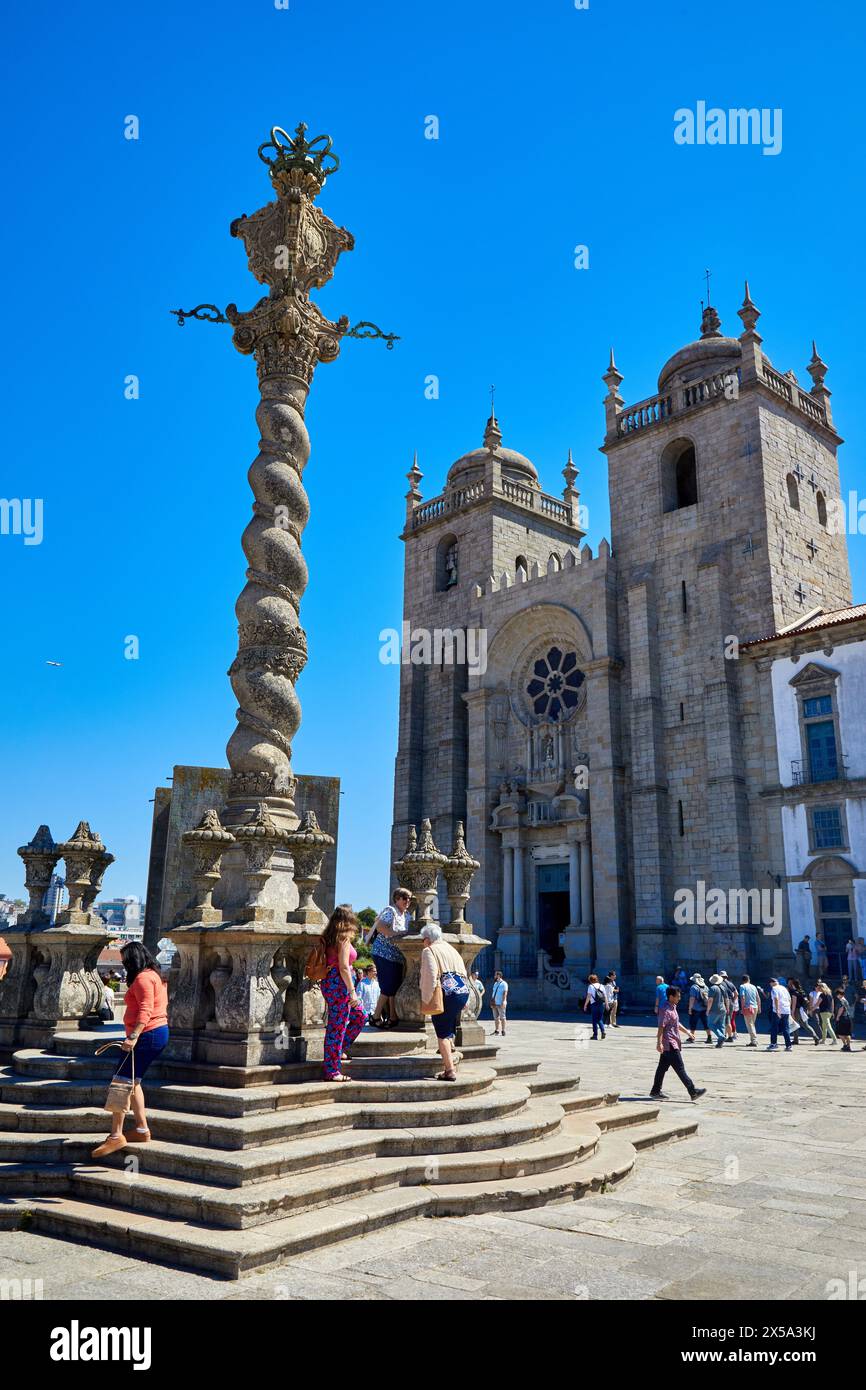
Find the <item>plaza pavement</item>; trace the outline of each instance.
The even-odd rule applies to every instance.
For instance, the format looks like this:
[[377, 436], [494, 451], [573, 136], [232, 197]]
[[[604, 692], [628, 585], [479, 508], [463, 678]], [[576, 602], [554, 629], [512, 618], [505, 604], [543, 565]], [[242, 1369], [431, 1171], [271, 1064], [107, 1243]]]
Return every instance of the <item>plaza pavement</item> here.
[[[862, 1037], [851, 1056], [840, 1056], [840, 1047], [801, 1045], [790, 1054], [748, 1050], [743, 1035], [720, 1051], [700, 1043], [684, 1048], [687, 1068], [708, 1093], [694, 1108], [673, 1072], [666, 1079], [666, 1113], [699, 1112], [701, 1128], [695, 1137], [639, 1154], [634, 1174], [611, 1192], [530, 1211], [437, 1220], [421, 1218], [291, 1259], [281, 1267], [239, 1282], [227, 1282], [25, 1232], [0, 1232], [0, 1279], [42, 1279], [44, 1299], [374, 1299], [582, 1300], [587, 1299], [827, 1299], [829, 1280], [864, 1280], [860, 1297], [866, 1297], [866, 1054]], [[617, 1090], [623, 1098], [646, 1099], [656, 1062], [653, 1019], [628, 1017], [604, 1042], [591, 1043], [583, 1016], [563, 1015], [541, 1019], [512, 1018], [504, 1049], [567, 1075], [579, 1074], [587, 1091]]]

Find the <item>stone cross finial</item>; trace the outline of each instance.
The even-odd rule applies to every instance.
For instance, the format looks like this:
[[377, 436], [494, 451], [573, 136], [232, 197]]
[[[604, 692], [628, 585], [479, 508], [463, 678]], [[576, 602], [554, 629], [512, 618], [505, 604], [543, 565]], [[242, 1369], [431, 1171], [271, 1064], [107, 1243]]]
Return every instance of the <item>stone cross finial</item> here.
[[701, 324], [701, 339], [721, 337], [721, 321], [717, 310], [711, 305], [708, 304], [703, 310]]
[[491, 454], [496, 452], [502, 444], [502, 434], [495, 416], [492, 412], [486, 424], [483, 439], [483, 445]]

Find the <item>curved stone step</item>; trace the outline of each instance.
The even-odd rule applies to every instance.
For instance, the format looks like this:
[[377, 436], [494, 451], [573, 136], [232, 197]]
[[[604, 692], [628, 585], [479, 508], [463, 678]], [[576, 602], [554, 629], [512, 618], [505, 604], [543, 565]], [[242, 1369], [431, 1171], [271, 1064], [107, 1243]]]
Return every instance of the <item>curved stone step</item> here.
[[[143, 1146], [133, 1146], [101, 1161], [105, 1168], [123, 1168], [125, 1157], [134, 1152], [142, 1171], [230, 1187], [263, 1181], [341, 1162], [346, 1158], [428, 1156], [440, 1153], [464, 1154], [528, 1143], [558, 1132], [565, 1114], [559, 1105], [534, 1101], [522, 1110], [503, 1119], [453, 1126], [430, 1126], [416, 1130], [359, 1130], [344, 1128], [324, 1133], [320, 1130], [296, 1138], [238, 1150], [227, 1150], [156, 1139]], [[108, 1116], [102, 1116], [102, 1127], [83, 1133], [0, 1132], [0, 1162], [66, 1165], [91, 1162], [90, 1153], [105, 1137]]]
[[12, 1197], [0, 1207], [0, 1226], [7, 1229], [26, 1224], [28, 1230], [116, 1250], [128, 1255], [203, 1270], [232, 1279], [265, 1268], [286, 1258], [426, 1213], [431, 1198], [423, 1189], [401, 1188], [306, 1212], [243, 1231], [198, 1226], [176, 1219], [155, 1217], [144, 1213], [98, 1206], [68, 1197]]
[[506, 1177], [496, 1182], [484, 1182], [452, 1185], [433, 1184], [430, 1190], [435, 1203], [430, 1214], [436, 1216], [455, 1216], [504, 1210], [523, 1210], [570, 1199], [575, 1200], [592, 1191], [601, 1191], [627, 1177], [634, 1167], [636, 1156], [635, 1147], [619, 1136], [608, 1136], [601, 1134], [590, 1156], [548, 1173]]
[[472, 1184], [449, 1183], [382, 1190], [243, 1229], [211, 1227], [139, 1211], [95, 1205], [75, 1197], [59, 1196], [9, 1197], [0, 1208], [0, 1223], [7, 1227], [26, 1222], [29, 1230], [120, 1250], [126, 1254], [201, 1269], [233, 1279], [278, 1263], [289, 1257], [419, 1215], [450, 1215], [531, 1207], [597, 1192], [625, 1178], [634, 1166], [636, 1150], [620, 1136], [602, 1135], [593, 1154], [555, 1172]]
[[696, 1133], [699, 1127], [698, 1118], [692, 1118], [687, 1115], [681, 1118], [671, 1118], [664, 1111], [661, 1118], [655, 1122], [645, 1122], [630, 1126], [624, 1136], [639, 1151], [688, 1137]]
[[[122, 1055], [116, 1052], [102, 1057], [71, 1056], [30, 1049], [16, 1052], [13, 1056], [13, 1066], [5, 1070], [1, 1084], [38, 1079], [70, 1080], [84, 1085], [95, 1082], [105, 1086], [119, 1065]], [[353, 1054], [343, 1065], [344, 1072], [353, 1079], [367, 1081], [402, 1081], [432, 1078], [443, 1068], [439, 1053], [418, 1051], [393, 1056], [383, 1053], [358, 1056], [354, 1047]], [[221, 1084], [204, 1087], [212, 1096], [217, 1112], [229, 1113], [224, 1097], [243, 1097], [245, 1109], [263, 1105], [260, 1097], [279, 1091], [291, 1094], [300, 1085], [323, 1085], [321, 1063], [293, 1064], [290, 1076], [283, 1078], [277, 1068], [266, 1069], [274, 1079], [260, 1085], [237, 1088], [227, 1086], [224, 1068]], [[154, 1067], [149, 1074], [150, 1084], [194, 1091], [199, 1096], [204, 1084], [186, 1081], [178, 1074], [187, 1068], [170, 1064], [166, 1067]], [[497, 1074], [488, 1066], [491, 1075]]]
[[467, 1183], [482, 1185], [571, 1166], [596, 1149], [598, 1130], [592, 1138], [584, 1134], [578, 1138], [562, 1134], [512, 1149], [437, 1155], [408, 1159], [371, 1158], [343, 1163], [241, 1188], [201, 1188], [195, 1183], [109, 1170], [78, 1168], [71, 1176], [71, 1193], [87, 1201], [101, 1200], [114, 1206], [125, 1206], [159, 1215], [180, 1216], [189, 1221], [241, 1229], [269, 1222], [280, 1216], [321, 1207], [359, 1194], [432, 1183]]
[[[148, 1079], [147, 1095], [157, 1108], [216, 1115], [240, 1114], [271, 1108], [286, 1109], [328, 1103], [369, 1103], [375, 1105], [447, 1100], [456, 1095], [467, 1096], [486, 1091], [497, 1078], [494, 1069], [480, 1067], [462, 1068], [455, 1082], [435, 1081], [436, 1059], [423, 1060], [421, 1064], [429, 1074], [412, 1077], [411, 1070], [418, 1064], [412, 1059], [406, 1064], [410, 1074], [407, 1079], [375, 1079], [333, 1083], [317, 1080], [276, 1087], [257, 1087], [238, 1091], [217, 1087], [204, 1088]], [[91, 1079], [35, 1078], [14, 1074], [0, 1078], [0, 1102], [27, 1106], [86, 1107], [104, 1102], [108, 1077]]]

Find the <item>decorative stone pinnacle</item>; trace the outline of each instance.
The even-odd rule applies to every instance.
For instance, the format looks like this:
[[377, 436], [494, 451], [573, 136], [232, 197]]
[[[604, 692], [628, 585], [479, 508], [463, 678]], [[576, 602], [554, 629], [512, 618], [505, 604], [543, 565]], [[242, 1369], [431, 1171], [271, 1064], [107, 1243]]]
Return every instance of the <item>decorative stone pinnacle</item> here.
[[746, 281], [744, 301], [738, 313], [747, 334], [754, 334], [757, 322], [760, 317], [760, 312], [751, 299], [748, 281]]
[[707, 304], [703, 310], [701, 324], [701, 339], [721, 337], [721, 321], [718, 313], [714, 306]]
[[58, 854], [66, 863], [66, 882], [69, 895], [69, 904], [58, 920], [59, 925], [86, 925], [90, 923], [90, 909], [99, 891], [105, 871], [114, 860], [114, 856], [108, 853], [99, 835], [91, 830], [89, 823], [81, 820], [70, 839], [57, 845]]
[[182, 834], [182, 841], [191, 846], [203, 843], [217, 843], [225, 846], [234, 842], [235, 838], [231, 833], [222, 826], [218, 811], [214, 809], [208, 809], [203, 815], [197, 827]]
[[817, 391], [822, 389], [824, 385], [824, 381], [828, 368], [827, 364], [822, 360], [818, 352], [814, 339], [812, 342], [812, 357], [807, 367], [807, 370], [813, 381], [813, 391]]
[[502, 443], [502, 434], [495, 416], [492, 412], [486, 424], [483, 439], [483, 445], [490, 453], [494, 453], [498, 450]]
[[238, 827], [236, 833], [236, 838], [248, 841], [277, 841], [285, 838], [286, 832], [278, 828], [269, 811], [267, 804], [263, 801], [259, 804], [247, 823]]
[[578, 477], [579, 471], [573, 463], [572, 451], [569, 447], [567, 462], [562, 474], [565, 479], [568, 490], [572, 490], [574, 483]]
[[393, 867], [399, 878], [410, 890], [416, 903], [416, 925], [418, 930], [433, 920], [431, 914], [431, 906], [437, 894], [438, 875], [447, 863], [447, 857], [438, 850], [433, 841], [431, 822], [426, 818], [422, 821], [420, 837], [416, 835], [415, 825], [410, 825], [407, 840], [407, 848], [401, 860], [395, 862]]
[[31, 841], [17, 850], [25, 865], [25, 883], [29, 896], [29, 905], [23, 919], [24, 925], [41, 925], [48, 921], [42, 907], [43, 899], [49, 886], [54, 868], [61, 856], [59, 846], [55, 844], [48, 826], [43, 824], [39, 826]]
[[456, 827], [452, 850], [441, 870], [446, 882], [446, 889], [451, 909], [450, 927], [452, 931], [465, 932], [470, 929], [464, 915], [465, 906], [469, 898], [469, 889], [473, 875], [480, 867], [480, 863], [468, 853], [465, 843], [464, 823], [458, 820]]
[[285, 843], [293, 856], [293, 878], [298, 890], [299, 900], [297, 909], [289, 913], [288, 921], [302, 925], [321, 926], [327, 921], [326, 915], [314, 902], [313, 893], [320, 880], [322, 862], [327, 849], [334, 845], [334, 839], [320, 828], [314, 811], [308, 810], [303, 813], [297, 830], [288, 832]]
[[423, 478], [423, 474], [419, 468], [417, 450], [414, 453], [412, 467], [406, 476], [410, 484], [410, 491], [407, 495], [412, 497], [419, 496], [418, 486]]
[[[314, 197], [322, 188], [327, 177], [339, 169], [340, 161], [332, 151], [332, 141], [328, 135], [319, 135], [308, 141], [306, 137], [307, 125], [300, 121], [293, 138], [281, 127], [276, 126], [271, 129], [269, 141], [263, 143], [258, 150], [259, 158], [268, 165], [271, 179], [278, 193], [287, 193], [293, 189], [299, 189]], [[270, 157], [265, 151], [274, 151], [274, 157]]]
[[618, 393], [618, 389], [624, 378], [617, 368], [614, 359], [614, 351], [611, 346], [609, 366], [602, 378], [603, 382], [608, 386], [609, 396], [614, 398]]

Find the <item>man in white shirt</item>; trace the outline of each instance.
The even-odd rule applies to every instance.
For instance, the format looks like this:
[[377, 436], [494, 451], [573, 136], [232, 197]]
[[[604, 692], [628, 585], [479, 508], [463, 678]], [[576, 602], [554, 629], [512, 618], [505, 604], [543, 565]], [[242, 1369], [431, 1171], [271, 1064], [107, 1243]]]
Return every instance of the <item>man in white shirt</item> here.
[[770, 1020], [771, 1042], [766, 1050], [778, 1050], [777, 1040], [780, 1032], [784, 1039], [786, 1052], [791, 1052], [792, 1046], [789, 1029], [791, 1008], [791, 996], [786, 987], [774, 977], [770, 979]]
[[491, 989], [491, 1005], [495, 1022], [494, 1035], [500, 1035], [505, 1036], [506, 1028], [506, 1016], [508, 985], [500, 971], [496, 971]]

